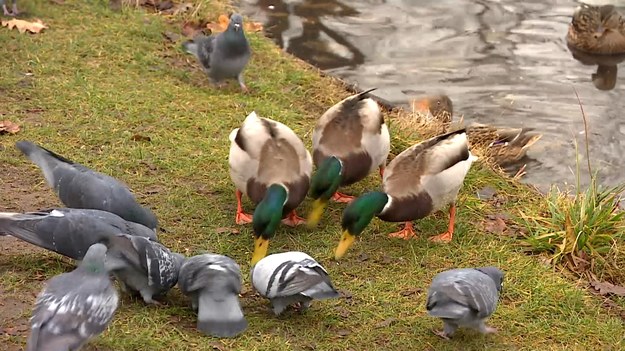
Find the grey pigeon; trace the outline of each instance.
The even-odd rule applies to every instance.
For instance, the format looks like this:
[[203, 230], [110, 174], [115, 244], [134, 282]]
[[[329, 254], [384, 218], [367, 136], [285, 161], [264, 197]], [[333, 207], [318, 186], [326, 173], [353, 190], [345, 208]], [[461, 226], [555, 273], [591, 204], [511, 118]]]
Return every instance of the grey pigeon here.
[[191, 297], [193, 309], [198, 311], [198, 317], [197, 328], [205, 334], [217, 337], [233, 337], [243, 332], [249, 326], [240, 305], [238, 295], [241, 291], [241, 273], [239, 265], [229, 257], [221, 255], [207, 253], [187, 258], [180, 269], [178, 285], [184, 294]]
[[12, 11], [9, 11], [7, 5], [7, 1], [9, 0], [0, 0], [0, 5], [2, 5], [3, 14], [6, 16], [17, 16], [20, 12], [18, 11], [17, 4], [17, 0], [12, 0]]
[[441, 318], [445, 324], [442, 332], [436, 334], [448, 340], [459, 327], [475, 329], [482, 333], [495, 333], [496, 329], [486, 325], [485, 320], [495, 311], [500, 292], [503, 287], [504, 272], [495, 267], [484, 267], [480, 268], [466, 268], [454, 269], [442, 272], [435, 276], [428, 291], [426, 307], [430, 315]]
[[326, 270], [310, 256], [302, 252], [293, 251], [269, 255], [258, 262], [251, 270], [252, 285], [263, 296], [270, 299], [275, 315], [279, 315], [290, 305], [297, 303], [301, 305], [301, 312], [307, 310], [314, 299], [320, 300], [340, 297], [338, 291], [334, 288]]
[[[102, 242], [108, 249], [106, 266], [119, 280], [124, 291], [138, 291], [146, 303], [159, 304], [152, 297], [164, 294], [177, 283], [179, 269], [184, 259], [182, 255], [172, 252], [163, 245], [144, 236], [132, 235], [137, 233], [103, 221], [99, 221], [97, 217], [81, 215], [80, 211], [89, 212], [89, 210], [70, 209], [56, 209], [49, 212], [21, 214], [0, 214], [0, 233], [11, 235], [38, 246], [76, 260], [81, 260], [89, 246]], [[131, 222], [126, 222], [148, 231], [149, 229]], [[101, 215], [105, 211], [96, 211]]]
[[112, 213], [100, 210], [82, 209], [59, 208], [44, 211], [25, 213], [0, 213], [0, 234], [9, 235], [37, 246], [77, 260], [81, 260], [88, 248], [92, 245], [99, 242], [106, 242], [111, 238], [121, 233], [136, 236], [141, 236], [156, 241], [156, 235], [154, 231], [140, 224], [127, 221]]
[[244, 92], [248, 90], [244, 82], [243, 75], [243, 71], [249, 61], [251, 54], [251, 50], [243, 28], [243, 17], [237, 13], [231, 15], [227, 30], [218, 34], [209, 36], [199, 35], [192, 40], [183, 43], [183, 48], [189, 53], [194, 55], [198, 60], [207, 74], [211, 83], [220, 85], [222, 80], [227, 79], [236, 79]]
[[29, 141], [21, 141], [16, 143], [16, 147], [41, 169], [48, 185], [54, 189], [65, 206], [72, 208], [97, 209], [114, 213], [126, 220], [142, 224], [148, 228], [156, 230], [158, 224], [156, 216], [148, 209], [138, 204], [135, 197], [130, 191], [126, 185], [114, 178], [92, 170], [82, 165], [67, 159]]
[[61, 274], [51, 278], [37, 298], [31, 322], [31, 332], [27, 342], [26, 351], [78, 350], [92, 338], [103, 332], [112, 319], [118, 305], [118, 295], [110, 280], [105, 264], [107, 249], [103, 244], [95, 244], [90, 247], [79, 266], [71, 272]]

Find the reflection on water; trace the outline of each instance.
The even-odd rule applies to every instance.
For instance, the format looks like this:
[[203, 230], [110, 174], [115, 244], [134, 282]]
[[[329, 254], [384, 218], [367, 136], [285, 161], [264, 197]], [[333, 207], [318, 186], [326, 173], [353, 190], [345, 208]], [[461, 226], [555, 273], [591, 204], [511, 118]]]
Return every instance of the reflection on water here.
[[[619, 76], [617, 66], [625, 57], [599, 58], [568, 49], [565, 38], [572, 14], [578, 3], [573, 1], [455, 0], [422, 1], [406, 0], [243, 0], [241, 6], [244, 14], [264, 23], [267, 33], [283, 48], [333, 74], [366, 88], [378, 87], [377, 95], [392, 102], [405, 103], [411, 98], [443, 91], [453, 99], [456, 116], [464, 115], [466, 121], [513, 127], [534, 127], [545, 135], [528, 152], [526, 181], [539, 185], [575, 181], [575, 139], [582, 144], [584, 127], [574, 89], [578, 92], [589, 120], [590, 155], [593, 166], [600, 171], [602, 183], [611, 184], [625, 180], [625, 162], [621, 156], [625, 146], [625, 122], [621, 112], [625, 106], [623, 78]], [[585, 155], [580, 155], [580, 161], [585, 162]]]

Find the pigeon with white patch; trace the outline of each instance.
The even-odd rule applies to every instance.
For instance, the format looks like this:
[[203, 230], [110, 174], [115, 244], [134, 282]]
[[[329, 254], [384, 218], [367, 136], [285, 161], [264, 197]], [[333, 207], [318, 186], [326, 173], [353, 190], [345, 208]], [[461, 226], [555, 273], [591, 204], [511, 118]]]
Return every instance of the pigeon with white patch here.
[[[85, 212], [91, 212], [97, 210], [63, 209], [57, 209], [45, 212], [21, 214], [7, 213], [0, 213], [0, 233], [10, 235], [40, 247], [80, 261], [89, 247], [97, 243], [102, 243], [108, 248], [107, 267], [119, 280], [124, 291], [135, 291], [140, 293], [146, 303], [158, 304], [152, 297], [165, 294], [177, 283], [179, 269], [184, 258], [181, 254], [171, 252], [168, 248], [146, 236], [141, 236], [128, 229], [134, 226], [151, 232], [148, 228], [120, 219], [122, 224], [116, 226], [97, 217], [81, 214]], [[103, 218], [109, 217], [105, 211], [96, 211]], [[130, 225], [124, 230], [122, 221]]]
[[445, 339], [450, 338], [459, 327], [475, 329], [484, 334], [495, 333], [496, 329], [487, 325], [485, 321], [496, 309], [500, 291], [503, 287], [504, 272], [495, 267], [482, 267], [480, 268], [463, 268], [448, 270], [440, 273], [435, 276], [428, 291], [426, 307], [430, 315], [442, 319], [444, 323], [444, 330], [435, 333]]
[[109, 250], [107, 257], [107, 268], [119, 279], [123, 291], [138, 292], [146, 303], [160, 305], [153, 297], [163, 296], [177, 283], [179, 271], [184, 259], [183, 255], [170, 251], [167, 247], [143, 237], [118, 234], [105, 242]]
[[183, 293], [192, 298], [192, 308], [198, 311], [198, 317], [197, 328], [203, 333], [216, 337], [234, 337], [246, 330], [248, 325], [241, 308], [238, 295], [241, 291], [241, 273], [239, 265], [229, 257], [222, 255], [207, 253], [187, 258], [180, 269], [178, 285]]
[[114, 213], [126, 220], [138, 223], [156, 231], [157, 225], [157, 218], [151, 210], [140, 205], [134, 196], [126, 185], [113, 177], [94, 171], [33, 143], [29, 141], [21, 141], [16, 143], [17, 148], [41, 169], [48, 185], [55, 190], [64, 205], [71, 208], [96, 209]]
[[237, 79], [241, 89], [244, 91], [249, 91], [244, 82], [243, 72], [251, 56], [251, 50], [243, 28], [243, 17], [239, 14], [234, 13], [230, 18], [228, 26], [224, 32], [214, 35], [207, 36], [203, 35], [198, 35], [194, 39], [183, 43], [183, 47], [187, 53], [193, 54], [197, 58], [204, 70], [207, 74], [211, 83], [221, 86], [221, 81], [227, 79]]
[[279, 315], [289, 306], [296, 303], [300, 305], [302, 313], [309, 308], [312, 300], [320, 300], [340, 297], [339, 293], [334, 287], [326, 270], [310, 256], [302, 252], [293, 251], [269, 255], [258, 262], [251, 271], [252, 284], [259, 293], [270, 300], [275, 314]]
[[103, 244], [94, 244], [89, 249], [77, 268], [71, 272], [61, 274], [51, 278], [37, 298], [31, 322], [31, 332], [27, 341], [26, 351], [63, 350], [76, 350], [83, 346], [92, 338], [104, 332], [111, 321], [118, 306], [118, 295], [110, 280], [105, 264], [107, 249]]
[[157, 242], [156, 232], [140, 224], [128, 221], [112, 213], [100, 210], [84, 209], [59, 208], [43, 211], [24, 213], [0, 213], [0, 235], [9, 235], [37, 246], [77, 260], [81, 259], [91, 245], [100, 242], [106, 242], [112, 237], [121, 233], [133, 236], [141, 236]]

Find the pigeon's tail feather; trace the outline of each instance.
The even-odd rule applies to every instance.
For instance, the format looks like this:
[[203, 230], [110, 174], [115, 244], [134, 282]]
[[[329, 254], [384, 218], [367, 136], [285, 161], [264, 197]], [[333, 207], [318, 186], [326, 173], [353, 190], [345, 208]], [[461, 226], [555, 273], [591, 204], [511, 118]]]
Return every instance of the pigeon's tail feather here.
[[310, 297], [317, 300], [322, 300], [327, 299], [336, 298], [340, 296], [339, 292], [333, 287], [329, 281], [324, 281], [305, 291], [302, 294]]
[[199, 57], [198, 44], [191, 40], [188, 41], [184, 42], [182, 45], [186, 52], [190, 54], [192, 54], [197, 57]]
[[443, 304], [439, 304], [432, 306], [433, 307], [428, 306], [428, 312], [430, 316], [449, 319], [461, 319], [472, 311], [469, 307], [455, 303], [448, 303]]
[[199, 296], [199, 304], [197, 328], [202, 332], [208, 335], [224, 338], [225, 337], [234, 337], [241, 333], [247, 329], [248, 323], [244, 316], [238, 299], [238, 295], [232, 294], [216, 297], [212, 292], [201, 292]]
[[35, 226], [38, 220], [42, 216], [16, 213], [0, 213], [0, 233], [12, 236], [42, 248], [53, 250], [52, 243], [38, 235]]
[[312, 299], [309, 297], [302, 294], [295, 294], [297, 295], [283, 296], [271, 298], [271, 303], [273, 311], [276, 316], [279, 315], [289, 306], [296, 303], [303, 303], [310, 302]]
[[54, 175], [54, 168], [59, 162], [64, 163], [73, 164], [74, 162], [29, 141], [20, 141], [16, 143], [16, 147], [34, 163], [42, 170], [47, 183], [50, 187], [54, 187], [55, 182]]

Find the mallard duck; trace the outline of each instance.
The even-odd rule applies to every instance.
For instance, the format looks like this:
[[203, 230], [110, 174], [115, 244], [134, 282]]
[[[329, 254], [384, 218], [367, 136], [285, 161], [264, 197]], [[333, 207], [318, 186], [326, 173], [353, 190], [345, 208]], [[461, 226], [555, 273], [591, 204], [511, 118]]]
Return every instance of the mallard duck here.
[[[240, 128], [234, 129], [229, 136], [231, 143], [229, 159], [230, 176], [236, 187], [237, 209], [235, 220], [237, 224], [253, 223], [255, 242], [252, 265], [266, 256], [269, 240], [273, 237], [280, 222], [290, 226], [305, 224], [304, 219], [296, 215], [295, 209], [305, 198], [309, 188], [312, 169], [312, 157], [299, 137], [287, 126], [271, 119], [258, 117], [253, 111], [245, 120]], [[242, 210], [242, 194], [248, 196], [256, 205], [253, 217]]]
[[533, 128], [507, 128], [495, 127], [477, 123], [473, 123], [466, 128], [470, 143], [472, 147], [480, 147], [486, 150], [486, 156], [490, 157], [496, 163], [502, 167], [516, 162], [526, 155], [527, 149], [539, 140], [542, 136], [542, 134], [535, 132]]
[[593, 6], [585, 4], [581, 4], [576, 9], [572, 17], [571, 23], [568, 30], [566, 38], [568, 44], [582, 51], [595, 54], [615, 54], [625, 52], [625, 21], [613, 5], [597, 6]]
[[406, 239], [416, 236], [411, 221], [423, 218], [449, 205], [449, 226], [447, 231], [429, 239], [433, 241], [450, 242], [453, 236], [456, 210], [455, 200], [472, 163], [477, 158], [469, 152], [467, 136], [464, 130], [460, 130], [431, 138], [406, 149], [390, 162], [386, 168], [383, 181], [383, 190], [366, 193], [349, 204], [343, 212], [342, 225], [343, 233], [335, 252], [335, 257], [339, 260], [375, 216], [386, 222], [406, 222], [403, 230], [388, 235]]
[[[498, 127], [477, 123], [473, 123], [465, 127], [469, 142], [471, 147], [478, 147], [484, 150], [484, 155], [490, 158], [501, 167], [511, 164], [516, 162], [526, 155], [527, 150], [542, 137], [541, 133], [535, 132], [533, 128], [514, 128]], [[434, 119], [445, 124], [444, 132], [458, 127], [450, 123], [452, 119], [453, 106], [450, 98], [444, 94], [424, 98], [414, 103], [430, 113]], [[459, 124], [463, 124], [462, 120]]]
[[314, 225], [318, 222], [330, 198], [338, 202], [351, 202], [355, 197], [343, 194], [337, 191], [339, 187], [353, 184], [363, 179], [377, 168], [383, 174], [390, 148], [390, 135], [379, 107], [377, 103], [371, 98], [365, 98], [366, 94], [375, 89], [371, 89], [354, 95], [341, 101], [326, 111], [318, 121], [313, 133], [313, 160], [318, 170], [312, 176], [310, 194], [314, 200], [313, 208], [308, 218], [309, 224]]

